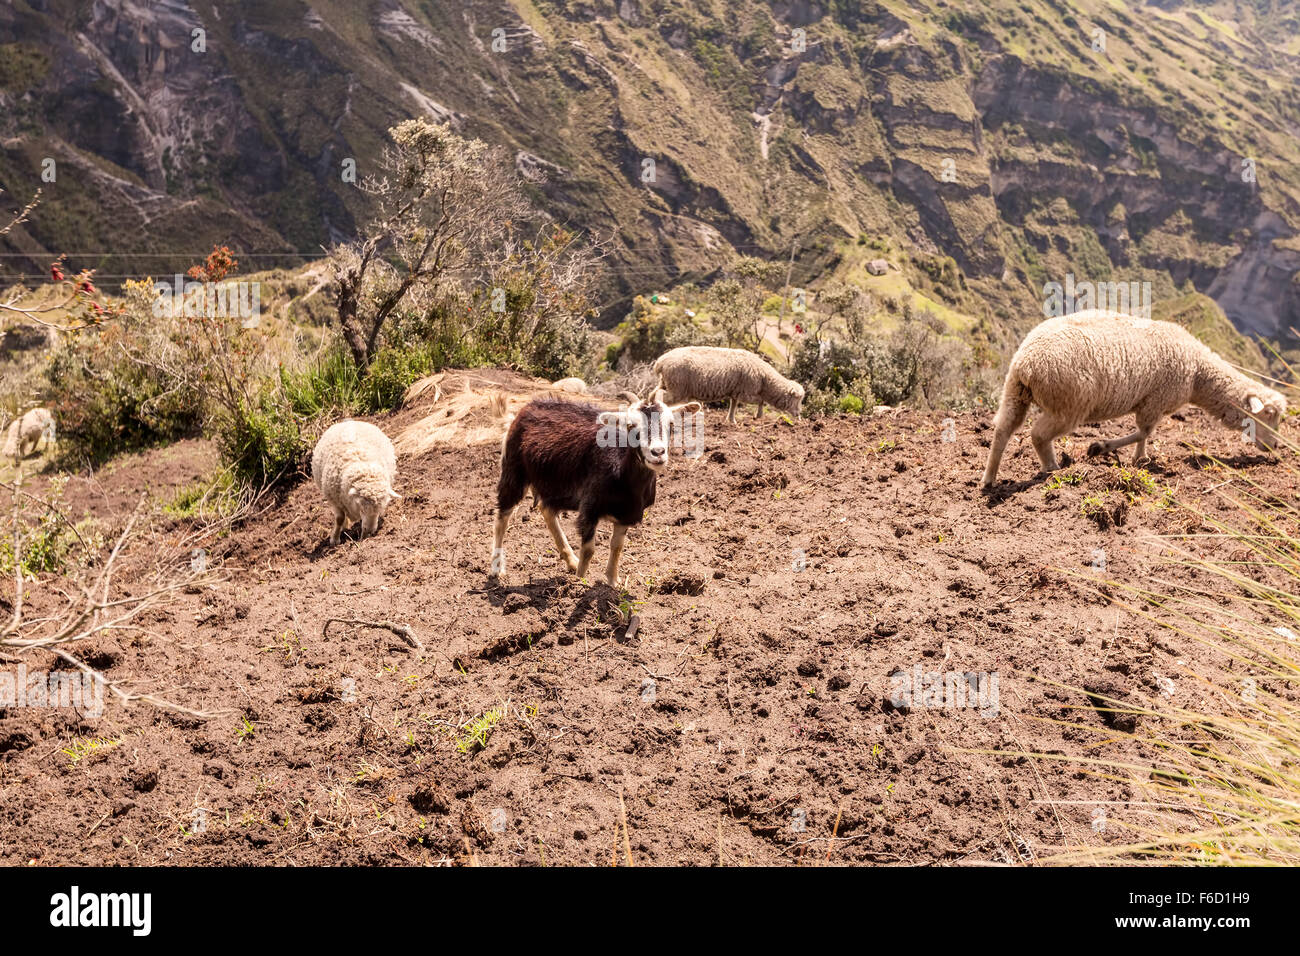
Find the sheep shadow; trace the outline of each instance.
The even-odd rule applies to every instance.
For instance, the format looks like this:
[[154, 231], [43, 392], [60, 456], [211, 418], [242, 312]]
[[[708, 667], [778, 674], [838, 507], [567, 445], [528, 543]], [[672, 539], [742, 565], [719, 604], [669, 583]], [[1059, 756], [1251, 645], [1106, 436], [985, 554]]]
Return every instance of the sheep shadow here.
[[1116, 449], [1107, 451], [1094, 449], [1090, 447], [1084, 460], [1092, 464], [1109, 465], [1117, 467], [1127, 465], [1131, 467], [1144, 469], [1153, 476], [1166, 477], [1173, 477], [1177, 472], [1168, 466], [1167, 462], [1150, 454], [1140, 459], [1135, 459], [1124, 449]]
[[602, 617], [612, 608], [617, 608], [621, 600], [621, 593], [603, 580], [595, 580], [588, 584], [570, 574], [562, 572], [545, 578], [535, 579], [526, 584], [503, 584], [491, 581], [481, 590], [489, 604], [506, 614], [528, 607], [544, 613], [553, 609], [569, 609], [565, 624], [572, 626], [594, 610]]
[[1059, 459], [1057, 471], [1053, 472], [1038, 471], [1031, 479], [1018, 481], [1006, 480], [996, 483], [990, 488], [980, 488], [980, 494], [986, 501], [990, 510], [995, 507], [1027, 490], [1043, 484], [1053, 476], [1078, 463], [1070, 454], [1062, 453]]
[[341, 534], [341, 539], [338, 545], [331, 545], [329, 532], [324, 533], [317, 544], [306, 556], [309, 561], [315, 562], [337, 549], [349, 544], [356, 545], [377, 537], [383, 533], [384, 527], [382, 522], [375, 533], [362, 538], [361, 533], [361, 522], [357, 521], [354, 525], [344, 527]]
[[1004, 480], [996, 483], [991, 487], [980, 489], [980, 494], [985, 501], [988, 508], [993, 509], [1025, 491], [1042, 484], [1050, 477], [1050, 473], [1039, 472], [1031, 479], [1019, 481]]

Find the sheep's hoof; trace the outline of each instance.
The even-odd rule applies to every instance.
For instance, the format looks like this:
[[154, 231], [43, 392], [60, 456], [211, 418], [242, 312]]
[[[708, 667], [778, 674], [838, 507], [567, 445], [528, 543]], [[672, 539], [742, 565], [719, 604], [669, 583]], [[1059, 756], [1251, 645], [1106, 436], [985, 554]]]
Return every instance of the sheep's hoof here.
[[1108, 450], [1104, 443], [1098, 441], [1090, 444], [1087, 451], [1087, 456], [1092, 457], [1106, 453]]

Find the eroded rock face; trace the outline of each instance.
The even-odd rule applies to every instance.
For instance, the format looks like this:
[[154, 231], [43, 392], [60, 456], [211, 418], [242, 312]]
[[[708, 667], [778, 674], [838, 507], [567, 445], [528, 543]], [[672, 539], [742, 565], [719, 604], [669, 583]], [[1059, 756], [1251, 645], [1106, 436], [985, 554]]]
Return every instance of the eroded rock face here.
[[[364, 176], [394, 122], [419, 114], [512, 148], [522, 168], [546, 173], [540, 192], [553, 215], [613, 238], [614, 285], [629, 293], [689, 271], [708, 272], [739, 251], [778, 255], [809, 230], [836, 240], [874, 232], [904, 237], [922, 254], [950, 256], [967, 276], [1031, 285], [1015, 249], [1029, 247], [1082, 262], [1081, 243], [1061, 239], [1065, 225], [1088, 231], [1114, 267], [1147, 266], [1214, 296], [1241, 329], [1272, 335], [1300, 322], [1295, 272], [1300, 266], [1300, 187], [1285, 176], [1300, 151], [1270, 138], [1258, 158], [1260, 183], [1246, 182], [1222, 118], [1191, 117], [1182, 101], [1143, 92], [1145, 80], [1107, 88], [1084, 63], [1086, 40], [1045, 66], [1010, 55], [996, 31], [1001, 4], [931, 22], [921, 15], [803, 1], [733, 6], [726, 30], [709, 29], [695, 5], [668, 0], [576, 0], [524, 16], [504, 0], [425, 4], [388, 0], [321, 12], [297, 1], [96, 0], [79, 12], [43, 4], [0, 6], [0, 150], [10, 195], [31, 194], [40, 183], [34, 157], [58, 161], [64, 215], [40, 217], [0, 245], [32, 255], [27, 272], [70, 243], [188, 253], [184, 260], [101, 263], [104, 272], [162, 273], [191, 264], [189, 254], [236, 235], [247, 251], [311, 250], [353, 234], [364, 200], [339, 174], [345, 158]], [[1291, 61], [1224, 45], [1214, 53], [1237, 79], [1266, 76], [1294, 85]], [[1132, 43], [1175, 44], [1171, 56], [1195, 51], [1123, 14]], [[1040, 215], [1057, 198], [1070, 207], [1065, 218]], [[1180, 77], [1160, 74], [1176, 93]], [[809, 207], [825, 218], [805, 223]]]
[[[1092, 161], [1018, 162], [1011, 158], [995, 162], [989, 182], [1005, 221], [1016, 223], [1023, 205], [1034, 197], [1063, 196], [1085, 222], [1093, 226], [1115, 265], [1140, 265], [1168, 272], [1177, 285], [1187, 280], [1217, 301], [1239, 330], [1274, 338], [1300, 319], [1300, 289], [1293, 280], [1300, 267], [1300, 246], [1285, 247], [1276, 243], [1295, 239], [1298, 230], [1268, 205], [1265, 193], [1242, 177], [1244, 157], [1216, 143], [1189, 143], [1178, 126], [1152, 109], [1138, 109], [1084, 93], [1055, 77], [1047, 77], [1012, 58], [998, 58], [984, 69], [974, 87], [974, 100], [986, 126], [997, 130], [1005, 124], [1030, 124], [1067, 135], [1071, 141], [1100, 145]], [[1146, 230], [1168, 223], [1188, 241], [1176, 250], [1142, 249], [1133, 246], [1133, 223]], [[1119, 221], [1107, 214], [1118, 207], [1126, 213]]]

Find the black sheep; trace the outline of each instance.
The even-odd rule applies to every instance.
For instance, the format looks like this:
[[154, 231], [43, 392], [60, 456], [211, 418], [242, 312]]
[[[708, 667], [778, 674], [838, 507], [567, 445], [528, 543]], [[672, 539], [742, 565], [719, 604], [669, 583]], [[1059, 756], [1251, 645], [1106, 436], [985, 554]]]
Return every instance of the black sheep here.
[[[591, 404], [551, 398], [536, 399], [521, 409], [510, 425], [503, 443], [490, 575], [505, 576], [504, 538], [512, 513], [531, 487], [562, 560], [578, 576], [583, 577], [594, 552], [595, 527], [603, 517], [614, 523], [606, 581], [617, 586], [617, 573], [628, 527], [638, 524], [654, 501], [657, 477], [666, 466], [673, 427], [679, 416], [697, 413], [702, 406], [697, 401], [671, 407], [663, 403], [660, 391], [647, 402], [635, 402], [623, 412], [606, 412]], [[557, 519], [560, 511], [577, 511], [581, 542], [580, 555], [574, 554]]]

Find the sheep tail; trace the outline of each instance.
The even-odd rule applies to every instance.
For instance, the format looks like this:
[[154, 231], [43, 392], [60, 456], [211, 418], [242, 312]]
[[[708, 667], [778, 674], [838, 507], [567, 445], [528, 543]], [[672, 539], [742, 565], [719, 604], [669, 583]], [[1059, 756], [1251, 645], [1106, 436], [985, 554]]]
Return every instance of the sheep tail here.
[[1017, 423], [1022, 422], [1032, 402], [1032, 393], [1028, 386], [1022, 382], [1015, 372], [1011, 371], [1007, 376], [996, 418], [998, 422], [1008, 420]]

